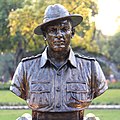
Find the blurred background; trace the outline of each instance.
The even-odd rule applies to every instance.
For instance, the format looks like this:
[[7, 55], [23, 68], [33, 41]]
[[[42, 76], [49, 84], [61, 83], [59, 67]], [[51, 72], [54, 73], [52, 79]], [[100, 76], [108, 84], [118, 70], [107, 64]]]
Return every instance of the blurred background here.
[[[109, 86], [109, 90], [104, 94], [93, 101], [92, 105], [113, 105], [120, 106], [120, 0], [49, 0], [51, 1], [45, 0], [0, 0], [0, 106], [26, 106], [26, 102], [17, 97], [9, 91], [9, 87], [15, 70], [18, 64], [22, 58], [41, 53], [45, 47], [44, 38], [41, 36], [34, 35], [33, 31], [36, 26], [42, 22], [45, 8], [50, 4], [59, 3], [63, 5], [68, 9], [70, 13], [74, 13], [81, 14], [84, 18], [82, 23], [76, 27], [76, 33], [74, 37], [71, 42], [72, 47], [77, 53], [88, 56], [95, 57], [99, 62], [103, 70], [107, 80]], [[120, 120], [120, 108], [116, 109], [114, 106], [112, 109], [87, 109], [85, 114], [92, 112], [102, 120], [110, 120], [108, 119], [116, 120]], [[17, 110], [7, 108], [3, 110], [3, 107], [0, 107], [0, 120], [15, 120], [19, 116], [26, 112], [31, 114], [31, 110], [27, 109], [27, 110], [23, 109], [21, 110], [15, 109]]]

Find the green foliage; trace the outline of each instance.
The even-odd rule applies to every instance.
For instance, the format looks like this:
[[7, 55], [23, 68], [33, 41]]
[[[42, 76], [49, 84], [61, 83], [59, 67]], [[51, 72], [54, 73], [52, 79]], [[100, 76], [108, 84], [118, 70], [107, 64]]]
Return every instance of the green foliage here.
[[120, 62], [120, 33], [117, 33], [115, 36], [111, 37], [110, 38], [108, 42], [109, 46], [108, 51], [110, 55], [111, 60], [114, 61], [119, 64]]
[[8, 83], [1, 83], [0, 81], [0, 90], [9, 90], [10, 87], [10, 83], [6, 82]]
[[34, 50], [36, 55], [39, 52], [44, 49], [44, 40], [43, 36], [40, 36], [34, 35], [33, 31], [35, 27], [43, 21], [44, 11], [47, 6], [51, 4], [58, 3], [62, 4], [68, 9], [70, 13], [75, 13], [80, 14], [82, 15], [84, 19], [82, 23], [76, 28], [76, 32], [75, 36], [72, 41], [71, 45], [74, 47], [78, 46], [89, 51], [95, 51], [95, 52], [99, 50], [93, 36], [94, 36], [95, 24], [91, 20], [92, 16], [93, 18], [97, 12], [97, 5], [95, 1], [93, 0], [80, 0], [82, 1], [76, 0], [73, 1], [69, 0], [53, 0], [49, 1], [45, 0], [18, 0], [1, 0], [0, 3], [0, 52], [10, 52], [15, 53], [15, 57], [14, 62], [16, 66], [21, 59], [21, 58], [26, 56], [26, 53], [33, 53]]
[[[34, 36], [34, 35], [33, 31], [36, 26], [40, 23], [42, 22], [44, 11], [46, 4], [46, 2], [41, 0], [37, 0], [36, 2], [32, 1], [30, 1], [26, 0], [24, 3], [24, 7], [20, 9], [19, 8], [16, 10], [11, 12], [9, 16], [9, 24], [11, 27], [10, 32], [11, 30], [11, 35], [14, 36], [15, 36], [16, 40], [17, 42], [18, 40], [18, 44], [21, 40], [22, 42], [22, 46], [21, 46], [24, 51], [38, 51], [44, 43], [44, 41], [40, 39], [42, 39], [44, 38], [40, 36], [38, 37], [39, 36]], [[15, 49], [17, 49], [18, 45], [16, 43]]]
[[[14, 67], [14, 61], [13, 63], [14, 59], [14, 58], [13, 54], [9, 53], [7, 54], [1, 54], [0, 57], [0, 81], [2, 82], [6, 82], [11, 79], [12, 75], [13, 75], [14, 69], [15, 65]], [[3, 88], [0, 88], [0, 89], [4, 88], [3, 89], [5, 88], [2, 86], [1, 86]], [[8, 84], [10, 83], [6, 83], [4, 84]]]
[[17, 8], [22, 6], [21, 3], [23, 0], [18, 0], [20, 1], [14, 0], [1, 0], [0, 3], [0, 51], [5, 52], [10, 50], [12, 46], [11, 42], [10, 31], [10, 26], [8, 26], [9, 22], [8, 18], [10, 11], [15, 10]]
[[[94, 41], [94, 36], [95, 26], [94, 22], [91, 20], [94, 15], [97, 14], [97, 7], [96, 3], [91, 0], [81, 0], [83, 1], [76, 0], [75, 4], [73, 1], [73, 4], [71, 3], [72, 6], [69, 5], [71, 9], [73, 5], [74, 6], [76, 6], [73, 8], [76, 8], [72, 10], [73, 13], [77, 13], [82, 15], [83, 17], [83, 21], [80, 26], [79, 25], [76, 29], [76, 35], [73, 39], [72, 43], [73, 47], [79, 46], [80, 47], [87, 50], [87, 51], [92, 52], [98, 52], [99, 50], [95, 40]], [[94, 9], [91, 8], [95, 7], [94, 8]]]
[[109, 89], [120, 89], [120, 82], [116, 82], [114, 83], [110, 82], [109, 84], [108, 82]]
[[[10, 30], [11, 35], [16, 36], [17, 39], [21, 39], [17, 35], [18, 31], [20, 34], [22, 42], [23, 40], [22, 47], [25, 51], [34, 51], [32, 50], [38, 51], [44, 43], [42, 39], [44, 38], [40, 36], [39, 36], [33, 35], [33, 31], [36, 26], [41, 23], [42, 23], [45, 8], [50, 4], [59, 3], [64, 5], [71, 13], [75, 13], [83, 15], [84, 19], [84, 20], [81, 24], [81, 26], [77, 27], [76, 31], [77, 33], [75, 37], [72, 41], [73, 48], [74, 47], [76, 47], [76, 45], [88, 50], [89, 51], [94, 51], [92, 50], [98, 51], [98, 48], [94, 40], [92, 40], [93, 34], [91, 34], [93, 30], [94, 32], [94, 27], [95, 25], [91, 21], [91, 17], [95, 15], [97, 12], [97, 7], [96, 3], [92, 0], [80, 0], [82, 1], [77, 0], [73, 1], [69, 0], [66, 1], [62, 0], [55, 1], [57, 0], [46, 1], [40, 0], [32, 1], [26, 0], [22, 3], [24, 4], [23, 8], [19, 9], [19, 8], [14, 11], [11, 11], [9, 17], [9, 26], [11, 26]], [[14, 46], [17, 48], [18, 46], [19, 45]], [[40, 39], [42, 40], [39, 40]]]
[[[99, 31], [97, 31], [96, 34], [97, 43], [99, 47], [100, 53], [105, 56], [106, 56], [106, 58], [110, 61], [107, 61], [107, 59], [105, 64], [109, 67], [106, 67], [104, 64], [105, 72], [107, 73], [105, 73], [108, 77], [111, 72], [115, 75], [116, 79], [118, 79], [119, 81], [120, 77], [119, 75], [120, 69], [120, 32], [119, 32], [113, 36], [107, 36], [101, 35], [103, 34]], [[110, 66], [107, 65], [107, 62], [109, 62]]]
[[97, 43], [100, 49], [100, 53], [101, 53], [106, 56], [112, 61], [118, 64], [119, 66], [120, 60], [120, 53], [119, 55], [120, 51], [120, 32], [117, 33], [113, 36], [103, 36], [100, 31], [97, 31], [96, 35], [97, 37]]

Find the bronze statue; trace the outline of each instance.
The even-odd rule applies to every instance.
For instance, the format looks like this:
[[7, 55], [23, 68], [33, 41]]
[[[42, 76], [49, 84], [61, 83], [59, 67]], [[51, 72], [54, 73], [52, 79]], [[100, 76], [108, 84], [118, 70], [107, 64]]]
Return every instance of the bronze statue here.
[[47, 44], [46, 48], [42, 54], [32, 57], [23, 59], [19, 64], [17, 68], [12, 81], [11, 90], [14, 93], [18, 96], [27, 101], [28, 105], [32, 110], [32, 120], [83, 120], [84, 109], [88, 107], [93, 99], [98, 96], [102, 94], [108, 88], [105, 79], [104, 75], [99, 64], [95, 59], [82, 56], [75, 54], [70, 46], [70, 42], [72, 37], [73, 37], [75, 32], [74, 28], [81, 23], [83, 19], [81, 15], [75, 14], [70, 14], [63, 6], [59, 4], [54, 4], [56, 5], [51, 5], [47, 7], [44, 18], [43, 23], [35, 28], [34, 33], [38, 35], [43, 35]]

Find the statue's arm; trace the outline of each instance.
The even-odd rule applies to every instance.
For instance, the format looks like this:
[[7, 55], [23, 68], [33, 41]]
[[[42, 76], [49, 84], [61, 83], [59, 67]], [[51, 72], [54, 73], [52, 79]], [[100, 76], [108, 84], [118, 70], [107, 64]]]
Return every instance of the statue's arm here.
[[91, 71], [95, 73], [93, 73], [94, 75], [94, 81], [93, 79], [94, 85], [94, 90], [95, 94], [94, 92], [94, 98], [100, 95], [105, 92], [108, 88], [108, 87], [105, 76], [98, 62], [96, 61], [94, 61], [94, 71]]
[[23, 62], [20, 62], [14, 74], [10, 88], [11, 91], [15, 94], [23, 99], [25, 99], [26, 101], [27, 93], [27, 82], [24, 70], [23, 66]]

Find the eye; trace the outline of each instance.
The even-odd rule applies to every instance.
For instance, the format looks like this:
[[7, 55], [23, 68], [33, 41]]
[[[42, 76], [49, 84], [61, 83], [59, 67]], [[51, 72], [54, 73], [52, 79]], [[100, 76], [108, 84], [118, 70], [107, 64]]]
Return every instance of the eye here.
[[61, 30], [65, 32], [69, 30], [69, 28], [67, 27], [63, 27]]
[[48, 27], [47, 30], [48, 33], [52, 33], [56, 31], [57, 30], [53, 27]]
[[57, 29], [55, 28], [51, 28], [47, 30], [49, 31], [47, 32], [52, 33], [57, 31]]
[[53, 28], [51, 28], [50, 31], [53, 32], [56, 30]]

